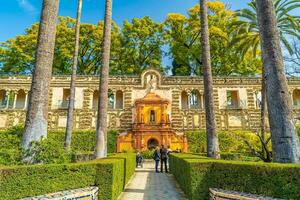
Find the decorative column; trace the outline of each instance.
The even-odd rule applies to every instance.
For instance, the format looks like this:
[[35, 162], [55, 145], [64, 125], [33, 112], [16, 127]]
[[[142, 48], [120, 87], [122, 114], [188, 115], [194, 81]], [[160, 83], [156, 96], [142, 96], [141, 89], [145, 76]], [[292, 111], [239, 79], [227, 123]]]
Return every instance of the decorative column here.
[[16, 105], [17, 101], [18, 91], [14, 91], [14, 96], [13, 109], [16, 109]]
[[7, 90], [6, 93], [6, 97], [7, 99], [6, 104], [6, 108], [7, 110], [9, 106], [10, 94], [10, 90]]
[[117, 101], [116, 95], [116, 93], [117, 95], [116, 90], [113, 91], [114, 99], [113, 109], [116, 109], [116, 99]]
[[26, 110], [28, 106], [28, 99], [29, 91], [28, 90], [24, 90], [25, 94], [25, 100], [23, 110]]
[[190, 103], [191, 101], [191, 91], [189, 91], [187, 92], [188, 98], [188, 103], [187, 101], [188, 105], [188, 109], [190, 109], [191, 105]]
[[200, 93], [200, 100], [201, 102], [200, 103], [201, 109], [204, 109], [204, 94], [202, 93]]
[[165, 108], [165, 105], [161, 105], [161, 124], [165, 124], [165, 116], [164, 112]]

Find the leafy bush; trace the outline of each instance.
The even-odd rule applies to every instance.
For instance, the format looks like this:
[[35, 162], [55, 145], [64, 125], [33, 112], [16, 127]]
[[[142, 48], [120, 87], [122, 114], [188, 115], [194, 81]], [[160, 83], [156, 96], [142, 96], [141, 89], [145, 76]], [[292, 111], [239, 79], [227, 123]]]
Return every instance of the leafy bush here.
[[[34, 153], [36, 157], [37, 161], [48, 164], [53, 163], [59, 163], [70, 162], [73, 156], [73, 153], [83, 153], [90, 152], [94, 151], [95, 141], [95, 131], [74, 131], [72, 134], [71, 153], [65, 153], [64, 148], [65, 131], [49, 131], [48, 138], [39, 143], [34, 143], [34, 152], [24, 152], [28, 154]], [[20, 157], [25, 153], [21, 151], [20, 147], [21, 139], [22, 141], [23, 127], [17, 126], [10, 129], [4, 131], [0, 131], [0, 165], [17, 165], [22, 164]], [[118, 133], [117, 131], [110, 130], [108, 133], [108, 152], [112, 153], [116, 152], [116, 144]]]
[[144, 159], [153, 159], [154, 150], [149, 150], [141, 152], [142, 155]]
[[35, 163], [44, 164], [58, 164], [67, 163], [71, 162], [73, 156], [73, 152], [66, 152], [63, 146], [62, 146], [54, 140], [52, 138], [48, 138], [40, 142], [36, 142], [32, 143], [31, 148], [26, 152], [24, 153], [28, 154], [22, 157], [31, 157], [33, 158]]
[[187, 154], [172, 154], [170, 161], [170, 170], [173, 173], [179, 184], [189, 199], [209, 199], [209, 188], [219, 188], [227, 190], [232, 190], [249, 193], [287, 199], [300, 199], [300, 165], [266, 163], [229, 161], [208, 159], [204, 157]]
[[[249, 148], [244, 141], [245, 140], [249, 141], [253, 146], [255, 149], [259, 150], [261, 149], [260, 144], [259, 138], [253, 133], [248, 131], [222, 131], [218, 133], [220, 146], [220, 150], [221, 152], [232, 153], [242, 153], [245, 155], [250, 155], [251, 153]], [[206, 134], [204, 130], [200, 130], [198, 131], [192, 132], [188, 132], [187, 135], [189, 147], [189, 151], [193, 153], [201, 153], [206, 152], [207, 147], [206, 144]]]
[[[123, 190], [126, 182], [125, 180], [125, 171], [128, 170], [127, 175], [133, 174], [134, 170], [129, 166], [131, 162], [128, 160], [134, 160], [135, 156], [133, 154], [129, 155], [114, 155], [116, 156], [89, 162], [66, 164], [37, 165], [29, 166], [0, 167], [0, 200], [13, 199], [17, 199], [66, 190], [86, 187], [91, 186], [99, 186], [99, 199], [111, 199], [115, 200]], [[128, 180], [131, 177], [127, 177]]]

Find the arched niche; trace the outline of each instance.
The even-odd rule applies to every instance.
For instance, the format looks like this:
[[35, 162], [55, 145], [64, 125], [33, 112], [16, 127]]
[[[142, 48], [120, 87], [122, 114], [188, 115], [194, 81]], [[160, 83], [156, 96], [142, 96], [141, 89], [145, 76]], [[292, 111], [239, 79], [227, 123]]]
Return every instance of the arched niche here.
[[296, 107], [300, 107], [300, 90], [299, 89], [295, 89], [293, 92], [293, 105]]
[[191, 91], [190, 98], [189, 100], [190, 108], [196, 109], [200, 109], [201, 107], [201, 99], [200, 92], [197, 90], [195, 89]]
[[188, 95], [186, 91], [182, 91], [181, 94], [181, 109], [183, 109], [184, 110], [189, 108], [189, 100]]
[[99, 92], [98, 90], [95, 90], [93, 93], [92, 108], [93, 109], [97, 109], [98, 108], [98, 104]]
[[115, 105], [116, 107], [114, 108], [119, 109], [123, 109], [124, 105], [124, 95], [122, 91], [120, 90], [119, 89], [116, 93], [116, 101]]
[[15, 108], [18, 109], [24, 109], [25, 107], [26, 95], [25, 91], [21, 89], [21, 90], [18, 91], [16, 101]]
[[158, 71], [154, 69], [147, 69], [149, 70], [145, 70], [141, 75], [141, 80], [143, 88], [144, 87], [149, 87], [150, 83], [152, 86], [152, 87], [156, 87], [153, 89], [155, 89], [161, 85], [161, 82], [162, 74]]

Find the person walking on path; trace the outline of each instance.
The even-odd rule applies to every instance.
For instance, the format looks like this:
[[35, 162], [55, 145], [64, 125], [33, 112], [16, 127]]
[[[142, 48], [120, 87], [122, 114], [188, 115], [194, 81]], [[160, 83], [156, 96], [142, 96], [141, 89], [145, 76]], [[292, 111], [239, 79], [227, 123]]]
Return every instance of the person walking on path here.
[[160, 156], [159, 151], [157, 146], [153, 154], [153, 158], [155, 162], [155, 169], [156, 173], [160, 172], [158, 171], [158, 167], [160, 159]]
[[163, 165], [165, 165], [165, 172], [168, 173], [167, 162], [168, 157], [167, 153], [167, 149], [163, 146], [165, 145], [161, 145], [160, 153], [161, 163], [161, 172], [163, 172]]
[[136, 159], [136, 167], [137, 167], [141, 166], [139, 167], [143, 168], [143, 157], [140, 152], [137, 152]]

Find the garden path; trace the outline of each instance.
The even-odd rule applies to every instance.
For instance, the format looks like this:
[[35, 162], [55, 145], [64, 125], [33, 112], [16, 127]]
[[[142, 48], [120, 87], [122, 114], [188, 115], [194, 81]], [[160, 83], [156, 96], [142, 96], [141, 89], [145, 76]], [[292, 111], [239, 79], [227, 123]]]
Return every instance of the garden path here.
[[150, 161], [146, 161], [143, 168], [137, 168], [135, 174], [125, 189], [125, 191], [120, 195], [119, 200], [164, 200], [162, 199], [171, 200], [185, 200], [184, 194], [180, 189], [175, 180], [172, 174], [160, 173], [155, 173], [154, 166], [154, 162]]

